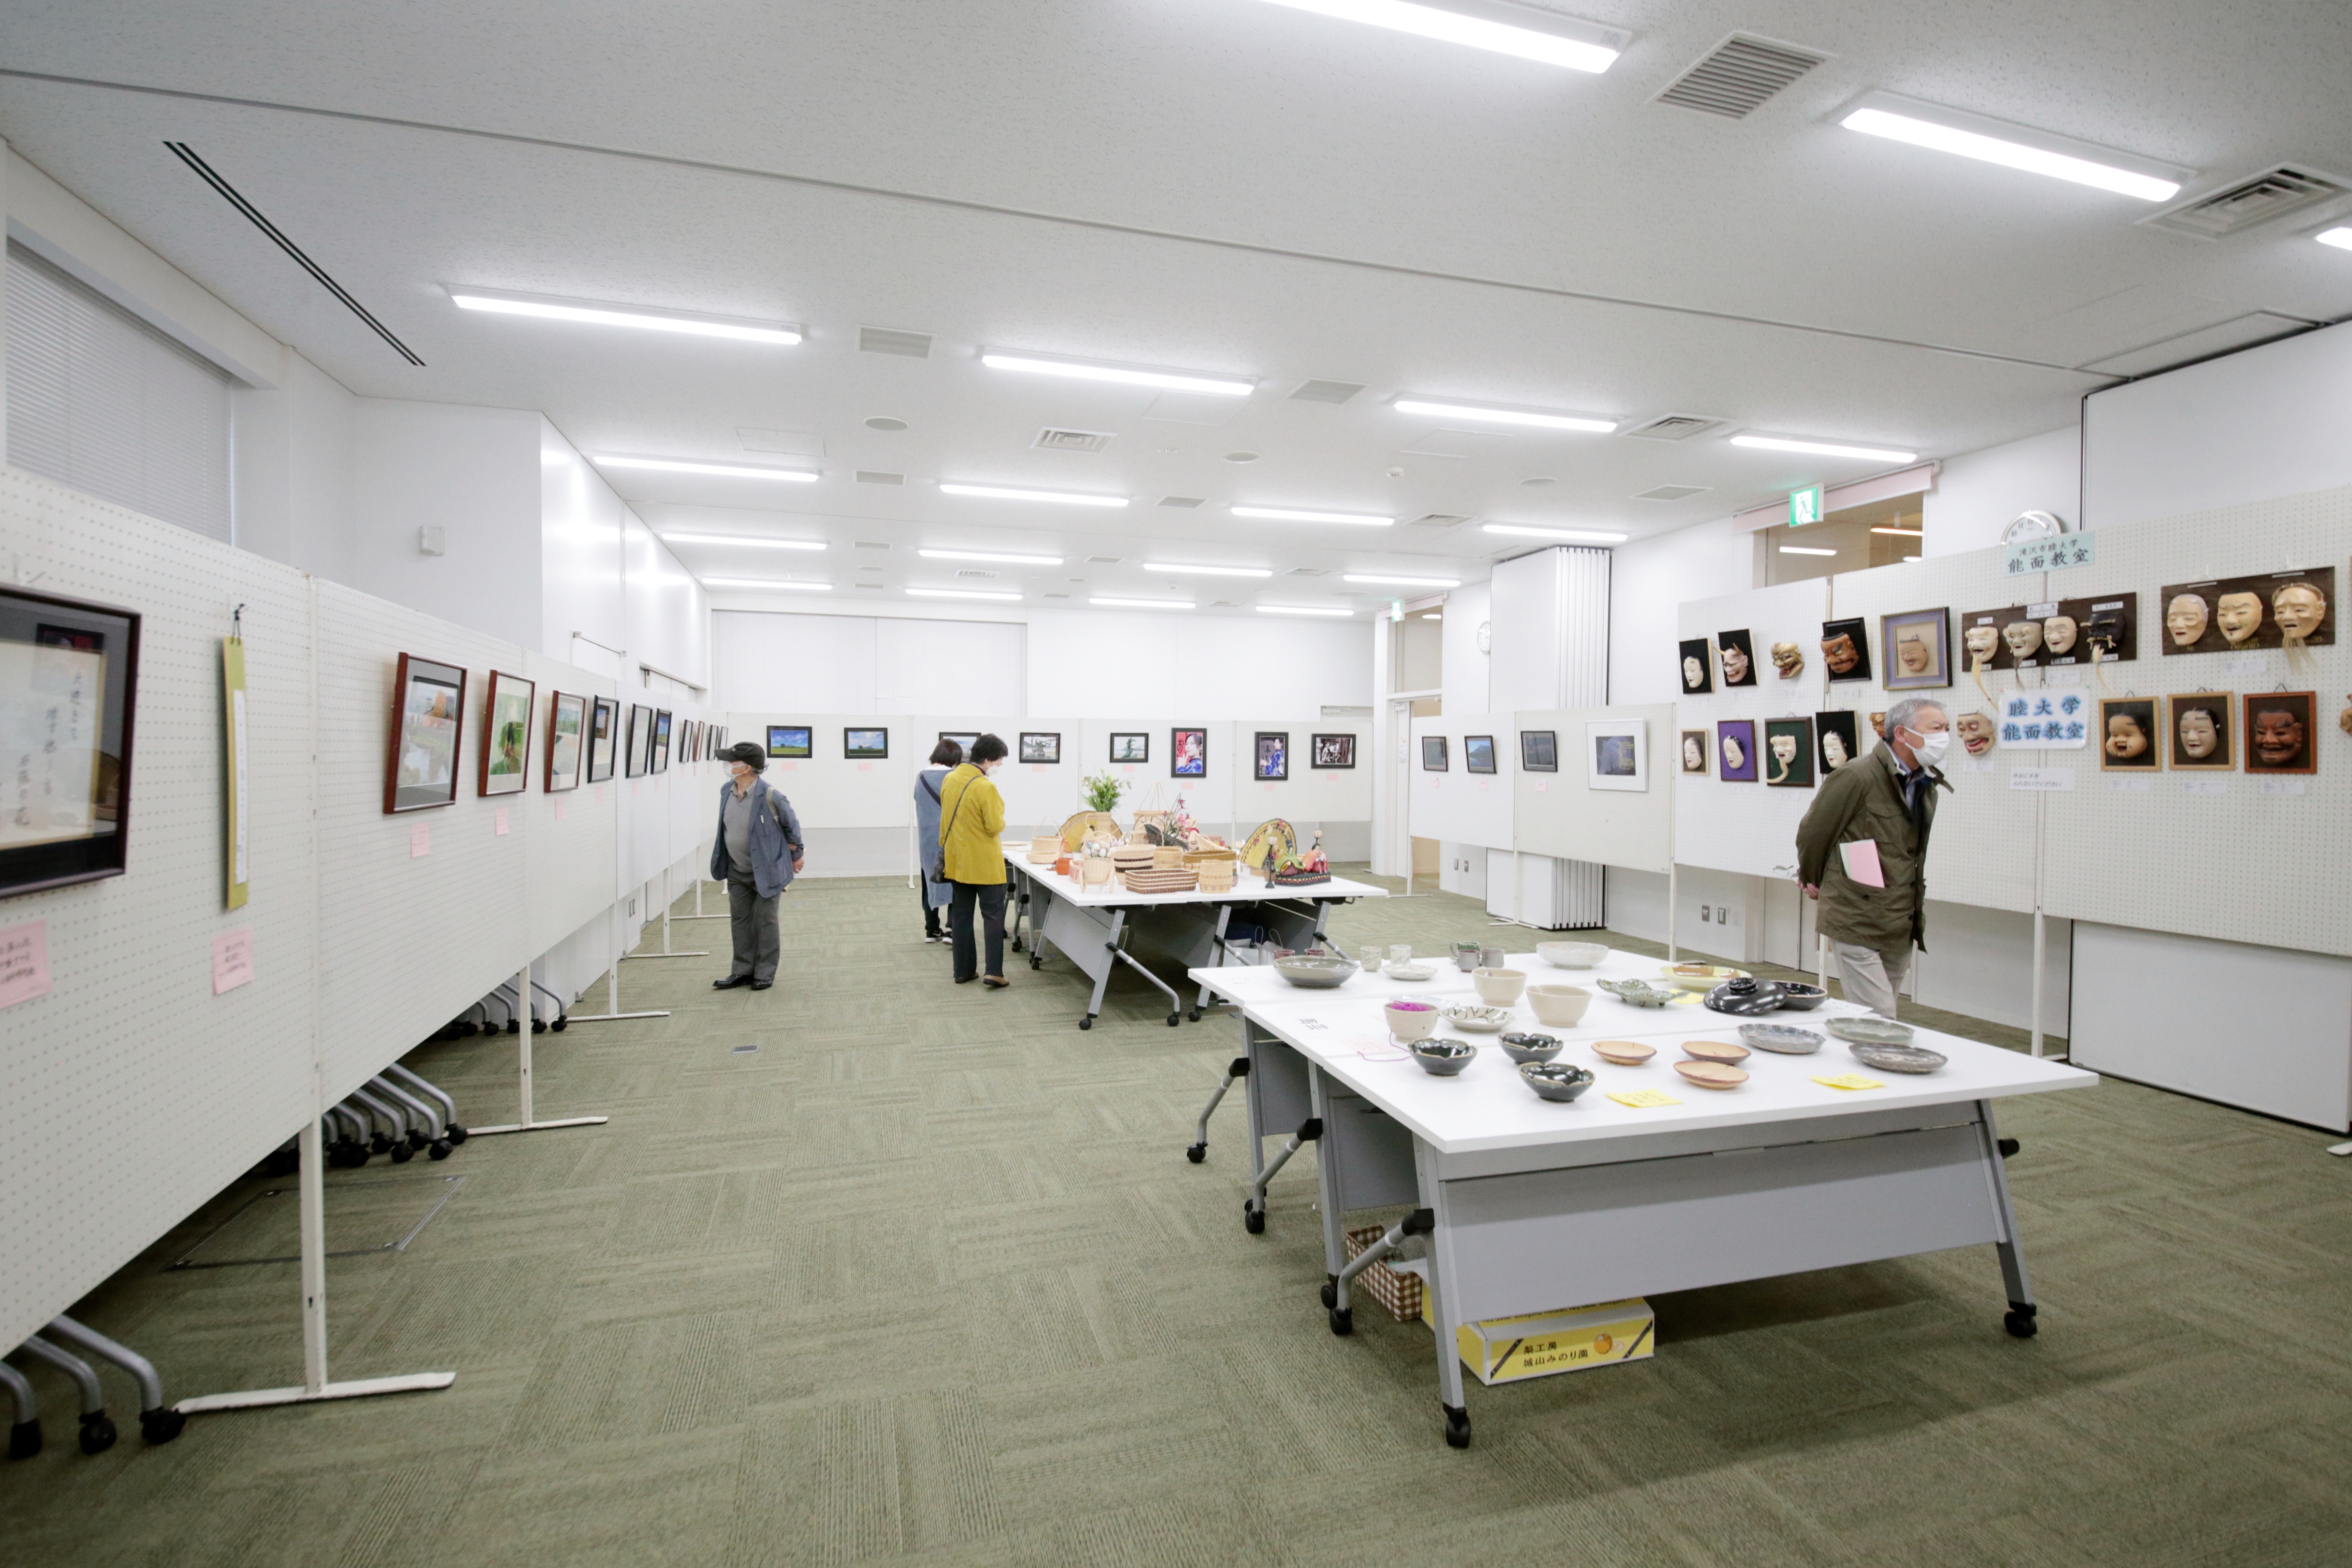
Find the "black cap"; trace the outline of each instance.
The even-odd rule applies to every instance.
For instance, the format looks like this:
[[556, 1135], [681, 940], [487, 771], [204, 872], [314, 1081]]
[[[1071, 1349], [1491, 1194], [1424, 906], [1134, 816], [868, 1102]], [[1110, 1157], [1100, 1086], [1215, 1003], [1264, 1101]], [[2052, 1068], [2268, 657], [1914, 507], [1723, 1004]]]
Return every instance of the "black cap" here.
[[757, 772], [763, 771], [767, 758], [764, 750], [756, 742], [747, 741], [731, 745], [724, 754], [728, 761], [743, 763]]

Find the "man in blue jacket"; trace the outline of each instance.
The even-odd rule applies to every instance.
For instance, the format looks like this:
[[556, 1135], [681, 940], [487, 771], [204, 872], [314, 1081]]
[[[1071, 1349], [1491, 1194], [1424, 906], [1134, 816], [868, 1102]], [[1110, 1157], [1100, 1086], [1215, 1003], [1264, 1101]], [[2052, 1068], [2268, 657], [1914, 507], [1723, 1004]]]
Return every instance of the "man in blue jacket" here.
[[800, 824], [788, 799], [762, 780], [766, 755], [756, 742], [738, 742], [725, 754], [730, 777], [720, 788], [719, 821], [710, 865], [711, 877], [728, 886], [733, 952], [730, 974], [712, 983], [718, 990], [747, 985], [757, 991], [771, 987], [780, 958], [779, 898], [803, 865], [804, 843]]

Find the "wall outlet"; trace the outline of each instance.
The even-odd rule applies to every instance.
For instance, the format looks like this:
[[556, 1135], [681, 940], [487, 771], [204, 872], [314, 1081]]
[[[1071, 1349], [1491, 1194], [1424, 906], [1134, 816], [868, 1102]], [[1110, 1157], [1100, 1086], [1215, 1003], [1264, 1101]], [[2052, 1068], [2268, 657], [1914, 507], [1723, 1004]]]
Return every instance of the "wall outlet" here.
[[1702, 904], [1700, 911], [1702, 923], [1711, 923], [1713, 919], [1712, 906]]
[[439, 525], [421, 525], [418, 530], [418, 550], [422, 555], [439, 557], [446, 555], [446, 531], [444, 527]]

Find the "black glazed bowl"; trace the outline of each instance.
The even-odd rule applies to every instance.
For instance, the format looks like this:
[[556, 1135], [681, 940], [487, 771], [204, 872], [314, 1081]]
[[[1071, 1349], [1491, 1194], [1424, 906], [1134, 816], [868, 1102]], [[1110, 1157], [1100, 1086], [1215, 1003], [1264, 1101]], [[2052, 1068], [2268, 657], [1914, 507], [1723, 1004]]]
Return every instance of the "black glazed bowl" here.
[[1825, 989], [1810, 984], [1794, 982], [1780, 982], [1780, 1006], [1786, 1010], [1811, 1011], [1819, 1007], [1828, 995]]
[[1775, 1011], [1781, 1005], [1782, 987], [1777, 983], [1758, 981], [1750, 977], [1739, 977], [1707, 991], [1703, 1005], [1712, 1010], [1732, 1016], [1753, 1016]]
[[1538, 1097], [1550, 1101], [1565, 1103], [1577, 1100], [1595, 1080], [1595, 1074], [1582, 1067], [1544, 1062], [1527, 1062], [1518, 1067], [1520, 1076]]
[[1454, 1076], [1461, 1073], [1476, 1055], [1478, 1047], [1469, 1042], [1442, 1038], [1427, 1038], [1411, 1045], [1412, 1055], [1424, 1070], [1433, 1076]]
[[1498, 1044], [1510, 1060], [1517, 1064], [1549, 1062], [1563, 1050], [1564, 1043], [1556, 1037], [1546, 1034], [1516, 1032], [1503, 1035]]

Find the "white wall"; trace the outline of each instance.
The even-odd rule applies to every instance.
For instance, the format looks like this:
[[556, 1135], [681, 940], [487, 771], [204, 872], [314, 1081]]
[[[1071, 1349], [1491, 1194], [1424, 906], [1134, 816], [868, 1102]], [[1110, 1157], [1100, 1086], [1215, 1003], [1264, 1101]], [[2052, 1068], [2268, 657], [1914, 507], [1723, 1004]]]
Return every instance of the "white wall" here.
[[273, 388], [240, 388], [232, 392], [234, 544], [331, 581], [349, 583], [356, 572], [352, 538], [358, 398], [297, 353], [286, 351], [281, 384]]
[[2080, 526], [2081, 433], [2077, 426], [2068, 427], [1944, 460], [1935, 484], [1924, 496], [1924, 555], [1949, 554], [1998, 545], [2007, 524], [2026, 510], [2053, 511], [2071, 527]]
[[1609, 703], [1628, 704], [1671, 701], [1678, 698], [1676, 609], [1683, 602], [1733, 594], [1757, 586], [1754, 536], [1733, 531], [1729, 517], [1617, 546], [1612, 566]]
[[1095, 715], [1146, 710], [1190, 714], [1195, 721], [1252, 719], [1269, 712], [1316, 713], [1324, 705], [1364, 705], [1371, 701], [1368, 643], [1377, 624], [1368, 616], [1347, 620], [1125, 611], [1035, 609], [1028, 611], [1027, 712]]
[[[540, 594], [541, 503], [541, 416], [525, 411], [369, 398], [357, 401], [350, 584], [371, 595], [528, 647], [541, 647], [542, 605]], [[419, 552], [420, 525], [442, 527], [447, 553], [436, 557]]]

